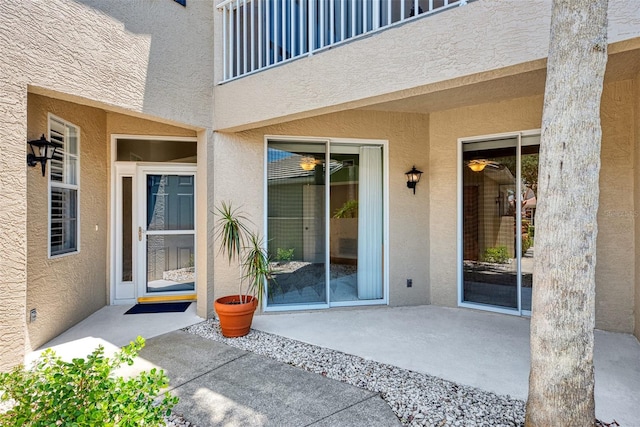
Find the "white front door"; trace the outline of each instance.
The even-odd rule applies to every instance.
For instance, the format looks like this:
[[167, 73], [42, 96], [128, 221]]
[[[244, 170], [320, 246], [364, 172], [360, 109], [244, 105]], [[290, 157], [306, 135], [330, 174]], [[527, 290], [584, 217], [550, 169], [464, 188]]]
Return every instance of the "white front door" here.
[[160, 164], [136, 164], [128, 163], [116, 164], [115, 273], [113, 304], [128, 304], [142, 301], [179, 299], [195, 294], [195, 178], [196, 166]]

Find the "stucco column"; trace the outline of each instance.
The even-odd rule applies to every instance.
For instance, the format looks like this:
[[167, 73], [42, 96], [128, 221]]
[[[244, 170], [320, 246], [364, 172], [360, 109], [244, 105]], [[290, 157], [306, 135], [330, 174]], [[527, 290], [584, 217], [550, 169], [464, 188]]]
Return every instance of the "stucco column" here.
[[213, 132], [209, 129], [198, 132], [197, 153], [198, 162], [197, 173], [197, 194], [196, 201], [197, 223], [197, 275], [196, 280], [198, 284], [197, 289], [197, 312], [198, 316], [206, 318], [213, 316], [213, 257], [214, 257], [211, 219], [212, 215], [213, 183]]
[[0, 79], [0, 119], [4, 130], [0, 144], [0, 362], [0, 371], [5, 371], [24, 360], [26, 334], [26, 299], [27, 279], [26, 268], [27, 246], [26, 223], [27, 199], [26, 149], [27, 127], [27, 89], [25, 84], [10, 83], [5, 79]]

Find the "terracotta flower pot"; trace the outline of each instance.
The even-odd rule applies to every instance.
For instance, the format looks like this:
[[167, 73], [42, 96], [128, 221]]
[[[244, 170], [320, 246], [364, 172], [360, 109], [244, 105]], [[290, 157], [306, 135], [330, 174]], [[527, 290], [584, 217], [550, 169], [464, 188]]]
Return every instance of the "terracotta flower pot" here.
[[247, 302], [241, 303], [239, 295], [220, 297], [214, 303], [214, 308], [218, 316], [223, 336], [228, 337], [239, 337], [247, 335], [249, 332], [254, 313], [257, 307], [257, 299], [252, 296], [244, 296], [243, 300]]

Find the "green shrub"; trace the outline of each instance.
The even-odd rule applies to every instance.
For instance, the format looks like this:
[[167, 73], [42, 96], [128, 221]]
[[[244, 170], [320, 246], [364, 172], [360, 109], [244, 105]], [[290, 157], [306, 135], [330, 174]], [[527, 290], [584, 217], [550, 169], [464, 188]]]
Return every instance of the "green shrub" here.
[[344, 205], [335, 211], [333, 218], [358, 218], [358, 200], [350, 199], [343, 204]]
[[486, 248], [481, 259], [485, 262], [492, 263], [504, 264], [508, 263], [510, 258], [508, 252], [507, 247], [503, 246], [494, 247]]
[[279, 261], [290, 261], [293, 259], [294, 253], [294, 248], [285, 249], [281, 248], [277, 248], [276, 255], [276, 259]]
[[523, 234], [522, 237], [522, 253], [523, 257], [524, 255], [527, 251], [527, 250], [533, 246], [533, 239], [527, 234]]
[[153, 369], [130, 379], [116, 376], [112, 372], [124, 363], [133, 364], [133, 360], [144, 345], [144, 338], [138, 337], [135, 341], [124, 347], [111, 358], [104, 357], [104, 348], [100, 346], [84, 359], [78, 357], [70, 362], [62, 361], [52, 349], [45, 350], [36, 361], [32, 369], [26, 371], [21, 365], [8, 373], [0, 373], [0, 401], [13, 400], [13, 407], [0, 415], [0, 425], [5, 426], [142, 426], [155, 426], [164, 425], [164, 416], [169, 414], [179, 399], [165, 392], [163, 399], [155, 402], [161, 388], [168, 386], [168, 379], [162, 370]]

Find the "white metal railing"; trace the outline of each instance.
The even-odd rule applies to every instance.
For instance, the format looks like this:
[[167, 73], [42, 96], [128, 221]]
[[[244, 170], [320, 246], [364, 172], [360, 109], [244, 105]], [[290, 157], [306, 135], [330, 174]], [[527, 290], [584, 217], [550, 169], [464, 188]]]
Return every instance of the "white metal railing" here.
[[441, 11], [447, 8], [466, 5], [469, 0], [225, 0], [216, 6], [223, 14], [222, 25], [224, 66], [223, 81], [227, 81], [304, 56], [335, 45], [423, 15]]

